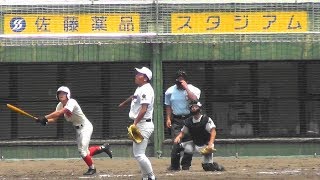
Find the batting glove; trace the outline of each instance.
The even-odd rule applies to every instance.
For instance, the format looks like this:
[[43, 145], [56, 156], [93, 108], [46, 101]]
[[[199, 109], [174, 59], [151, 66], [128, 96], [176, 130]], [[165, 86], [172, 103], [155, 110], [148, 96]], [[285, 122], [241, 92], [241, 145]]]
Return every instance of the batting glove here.
[[40, 125], [46, 126], [48, 122], [48, 121], [46, 117], [39, 117], [36, 121], [36, 122], [42, 124]]

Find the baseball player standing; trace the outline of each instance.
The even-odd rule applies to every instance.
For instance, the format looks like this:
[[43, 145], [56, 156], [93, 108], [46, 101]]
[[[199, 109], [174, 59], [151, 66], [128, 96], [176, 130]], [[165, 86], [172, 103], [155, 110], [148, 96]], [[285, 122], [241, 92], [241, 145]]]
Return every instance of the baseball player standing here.
[[84, 175], [92, 175], [96, 173], [96, 169], [93, 163], [92, 156], [99, 154], [105, 151], [111, 159], [112, 155], [109, 144], [106, 143], [101, 146], [93, 146], [89, 147], [91, 136], [93, 131], [93, 127], [91, 123], [87, 118], [76, 100], [71, 98], [71, 93], [68, 87], [64, 86], [60, 86], [57, 91], [56, 98], [60, 101], [57, 105], [55, 111], [43, 117], [38, 118], [37, 122], [41, 123], [42, 125], [46, 125], [49, 123], [56, 122], [60, 116], [64, 116], [67, 121], [71, 122], [76, 130], [76, 139], [79, 153], [89, 168], [87, 172], [84, 173]]
[[[171, 128], [172, 141], [179, 134], [184, 124], [184, 120], [190, 116], [189, 106], [189, 102], [200, 99], [201, 90], [196, 87], [190, 84], [188, 84], [186, 72], [179, 70], [176, 75], [176, 83], [172, 86], [167, 89], [165, 93], [166, 117], [166, 124], [167, 128]], [[182, 151], [181, 147], [177, 144], [173, 144], [171, 154], [171, 164], [168, 170], [176, 171], [180, 170], [180, 159], [181, 157], [180, 152]], [[181, 165], [183, 170], [189, 170], [191, 163], [193, 154], [185, 152], [181, 161]], [[190, 138], [187, 134], [181, 141], [184, 142], [190, 140]]]
[[123, 107], [131, 101], [131, 105], [129, 114], [129, 118], [133, 121], [133, 124], [137, 126], [141, 133], [144, 138], [142, 142], [140, 143], [133, 142], [133, 154], [135, 158], [138, 162], [142, 175], [142, 180], [154, 180], [155, 177], [152, 166], [150, 161], [145, 154], [149, 139], [152, 134], [154, 130], [154, 125], [152, 120], [153, 116], [154, 95], [154, 91], [150, 83], [151, 77], [152, 79], [152, 74], [151, 70], [145, 67], [140, 68], [135, 68], [136, 71], [135, 82], [138, 86], [135, 91], [133, 95], [132, 95], [126, 100], [119, 105], [119, 107]]
[[[182, 129], [178, 136], [175, 138], [174, 143], [178, 145], [185, 134], [190, 134], [192, 141], [188, 143], [180, 143], [186, 153], [192, 154], [195, 152], [200, 152], [201, 149], [206, 148], [214, 148], [214, 143], [216, 135], [216, 127], [214, 123], [211, 118], [206, 115], [202, 115], [201, 110], [201, 103], [197, 101], [190, 102], [190, 109], [192, 116], [185, 120], [185, 124]], [[207, 154], [203, 154], [203, 159], [202, 168], [206, 171], [225, 171], [224, 167], [213, 161], [213, 152]]]

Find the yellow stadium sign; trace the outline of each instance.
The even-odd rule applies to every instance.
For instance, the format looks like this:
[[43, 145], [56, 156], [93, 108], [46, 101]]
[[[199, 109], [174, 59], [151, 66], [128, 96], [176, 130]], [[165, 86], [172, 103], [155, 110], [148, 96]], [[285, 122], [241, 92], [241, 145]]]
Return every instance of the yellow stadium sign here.
[[115, 14], [64, 14], [60, 15], [54, 14], [26, 14], [4, 15], [4, 34], [42, 34], [47, 33], [51, 34], [56, 33], [66, 33], [70, 34], [83, 33], [140, 33], [140, 15], [137, 13], [130, 13], [122, 14], [117, 13]]
[[201, 13], [175, 13], [171, 14], [171, 32], [174, 33], [236, 33], [238, 32], [245, 33], [260, 32], [258, 33], [269, 32], [285, 33], [290, 32], [303, 32], [307, 31], [308, 27], [308, 17], [307, 12], [303, 11], [293, 11], [291, 12], [223, 12]]

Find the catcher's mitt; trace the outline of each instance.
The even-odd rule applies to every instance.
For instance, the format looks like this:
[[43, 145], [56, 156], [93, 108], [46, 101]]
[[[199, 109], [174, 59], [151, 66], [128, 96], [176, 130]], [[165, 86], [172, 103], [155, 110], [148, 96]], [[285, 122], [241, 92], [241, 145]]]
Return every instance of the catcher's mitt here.
[[216, 149], [214, 148], [205, 147], [200, 150], [200, 154], [205, 155], [210, 154], [216, 151]]
[[144, 138], [143, 137], [141, 134], [141, 133], [137, 127], [133, 124], [129, 126], [128, 129], [128, 135], [129, 139], [133, 140], [136, 143], [141, 143]]

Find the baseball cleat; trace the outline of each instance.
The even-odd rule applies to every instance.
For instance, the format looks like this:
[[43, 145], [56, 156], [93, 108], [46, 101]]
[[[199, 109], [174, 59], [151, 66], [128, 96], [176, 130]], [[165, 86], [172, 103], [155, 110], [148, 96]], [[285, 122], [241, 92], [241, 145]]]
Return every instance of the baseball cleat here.
[[82, 175], [92, 175], [96, 173], [96, 169], [93, 169], [89, 168], [87, 172]]
[[217, 171], [225, 171], [225, 170], [224, 166], [220, 165], [219, 165], [217, 169]]
[[110, 145], [108, 143], [104, 143], [101, 147], [101, 151], [102, 149], [106, 154], [107, 152], [107, 154], [111, 159], [112, 157], [112, 151], [110, 149]]
[[219, 163], [214, 162], [212, 163], [213, 165], [213, 171], [225, 171], [225, 170], [224, 166], [217, 164]]
[[182, 166], [182, 170], [190, 170], [190, 167], [188, 166]]
[[171, 166], [170, 166], [166, 169], [169, 171], [180, 171], [182, 169], [178, 168], [175, 168]]

